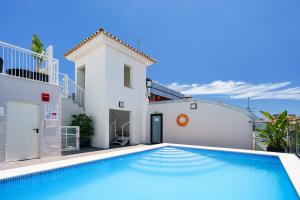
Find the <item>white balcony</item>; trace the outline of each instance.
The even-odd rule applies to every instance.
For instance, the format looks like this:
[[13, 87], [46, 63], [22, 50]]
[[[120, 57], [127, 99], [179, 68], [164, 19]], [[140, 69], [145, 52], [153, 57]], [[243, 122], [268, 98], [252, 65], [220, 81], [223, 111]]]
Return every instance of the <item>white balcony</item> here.
[[29, 50], [19, 47], [0, 41], [0, 73], [11, 76], [38, 81], [45, 82], [52, 84], [59, 85], [58, 75], [59, 69], [59, 64], [57, 59], [53, 58], [53, 47], [51, 46], [48, 47], [45, 54], [39, 54]]

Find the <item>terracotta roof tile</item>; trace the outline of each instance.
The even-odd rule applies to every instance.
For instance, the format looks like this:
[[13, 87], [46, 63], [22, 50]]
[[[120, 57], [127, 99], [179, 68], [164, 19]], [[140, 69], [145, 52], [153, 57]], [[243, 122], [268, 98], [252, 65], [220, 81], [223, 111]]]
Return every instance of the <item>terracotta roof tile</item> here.
[[135, 48], [128, 44], [124, 42], [115, 36], [109, 33], [102, 28], [101, 28], [95, 32], [73, 47], [64, 53], [65, 58], [67, 56], [85, 44], [96, 36], [102, 33], [118, 42], [124, 46], [134, 51], [144, 57], [150, 60], [155, 63], [156, 61], [155, 59], [149, 56]]

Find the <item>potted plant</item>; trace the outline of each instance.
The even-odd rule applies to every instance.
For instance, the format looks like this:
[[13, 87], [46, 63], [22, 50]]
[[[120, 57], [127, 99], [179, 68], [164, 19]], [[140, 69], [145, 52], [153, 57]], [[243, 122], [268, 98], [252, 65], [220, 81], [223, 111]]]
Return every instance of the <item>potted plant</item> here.
[[[43, 49], [43, 45], [44, 46], [39, 38], [36, 34], [33, 34], [32, 37], [32, 44], [31, 48], [33, 52], [43, 55], [45, 55], [46, 51]], [[39, 56], [34, 56], [34, 58], [36, 61], [36, 71], [39, 72], [40, 72], [41, 68], [41, 63], [43, 62], [44, 58], [45, 57]]]
[[[32, 44], [31, 48], [33, 52], [37, 53], [38, 54], [32, 57], [36, 60], [36, 72], [33, 73], [33, 79], [35, 80], [39, 80], [43, 81], [48, 82], [48, 75], [42, 72], [41, 67], [42, 63], [45, 59], [44, 55], [46, 54], [46, 50], [44, 50], [44, 46], [40, 39], [39, 38], [36, 34], [33, 34], [32, 37]], [[39, 56], [40, 55], [42, 56]]]
[[[46, 58], [45, 56], [47, 51], [43, 49], [43, 45], [39, 38], [36, 34], [32, 34], [32, 41], [31, 50], [37, 54], [32, 55], [33, 61], [31, 61], [35, 63], [35, 69], [26, 69], [30, 66], [26, 66], [23, 68], [11, 67], [13, 68], [6, 69], [6, 74], [30, 79], [37, 80], [45, 82], [48, 82], [49, 77], [47, 73], [42, 71], [41, 67], [43, 62]], [[0, 64], [0, 74], [2, 70], [1, 67], [1, 62]]]
[[272, 116], [270, 113], [263, 111], [260, 112], [269, 120], [266, 124], [265, 128], [263, 129], [259, 129], [257, 130], [259, 133], [258, 137], [264, 139], [266, 144], [267, 144], [267, 151], [280, 152], [285, 152], [286, 142], [286, 133], [288, 126], [287, 115], [287, 111], [283, 111], [283, 112], [276, 116]]
[[85, 114], [75, 114], [71, 116], [72, 118], [71, 126], [79, 126], [80, 128], [80, 146], [90, 146], [91, 144], [91, 136], [94, 134], [93, 119]]

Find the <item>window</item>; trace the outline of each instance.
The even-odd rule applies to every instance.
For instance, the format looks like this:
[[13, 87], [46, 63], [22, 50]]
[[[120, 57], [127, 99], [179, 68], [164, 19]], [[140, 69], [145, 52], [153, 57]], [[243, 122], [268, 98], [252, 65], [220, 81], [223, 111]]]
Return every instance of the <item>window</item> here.
[[131, 87], [131, 68], [128, 66], [124, 65], [124, 86], [127, 87]]

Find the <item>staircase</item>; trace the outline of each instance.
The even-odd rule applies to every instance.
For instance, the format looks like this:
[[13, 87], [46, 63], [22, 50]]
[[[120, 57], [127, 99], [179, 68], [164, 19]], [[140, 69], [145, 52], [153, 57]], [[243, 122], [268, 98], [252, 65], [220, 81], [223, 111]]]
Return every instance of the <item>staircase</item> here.
[[62, 119], [61, 124], [65, 126], [69, 126], [71, 122], [71, 117], [74, 113], [75, 114], [85, 113], [85, 90], [74, 82], [67, 74], [59, 73], [58, 76], [59, 84], [61, 87], [61, 94], [62, 102], [61, 107], [62, 111]]
[[62, 98], [65, 99], [70, 99], [79, 106], [83, 108], [84, 110], [85, 102], [85, 90], [77, 84], [71, 79], [69, 77], [67, 74], [59, 73], [58, 80], [59, 78], [59, 84], [61, 87]]
[[122, 137], [122, 133], [120, 132], [119, 131], [113, 139], [113, 144], [117, 144], [123, 146], [127, 145], [128, 144], [130, 139], [129, 134], [130, 133], [125, 133]]
[[127, 122], [121, 126], [121, 129], [117, 130], [116, 125], [116, 121], [114, 121], [114, 122], [110, 124], [110, 129], [112, 136], [113, 134], [112, 142], [113, 144], [117, 144], [123, 146], [129, 144], [130, 138], [129, 129], [130, 125], [130, 121]]

